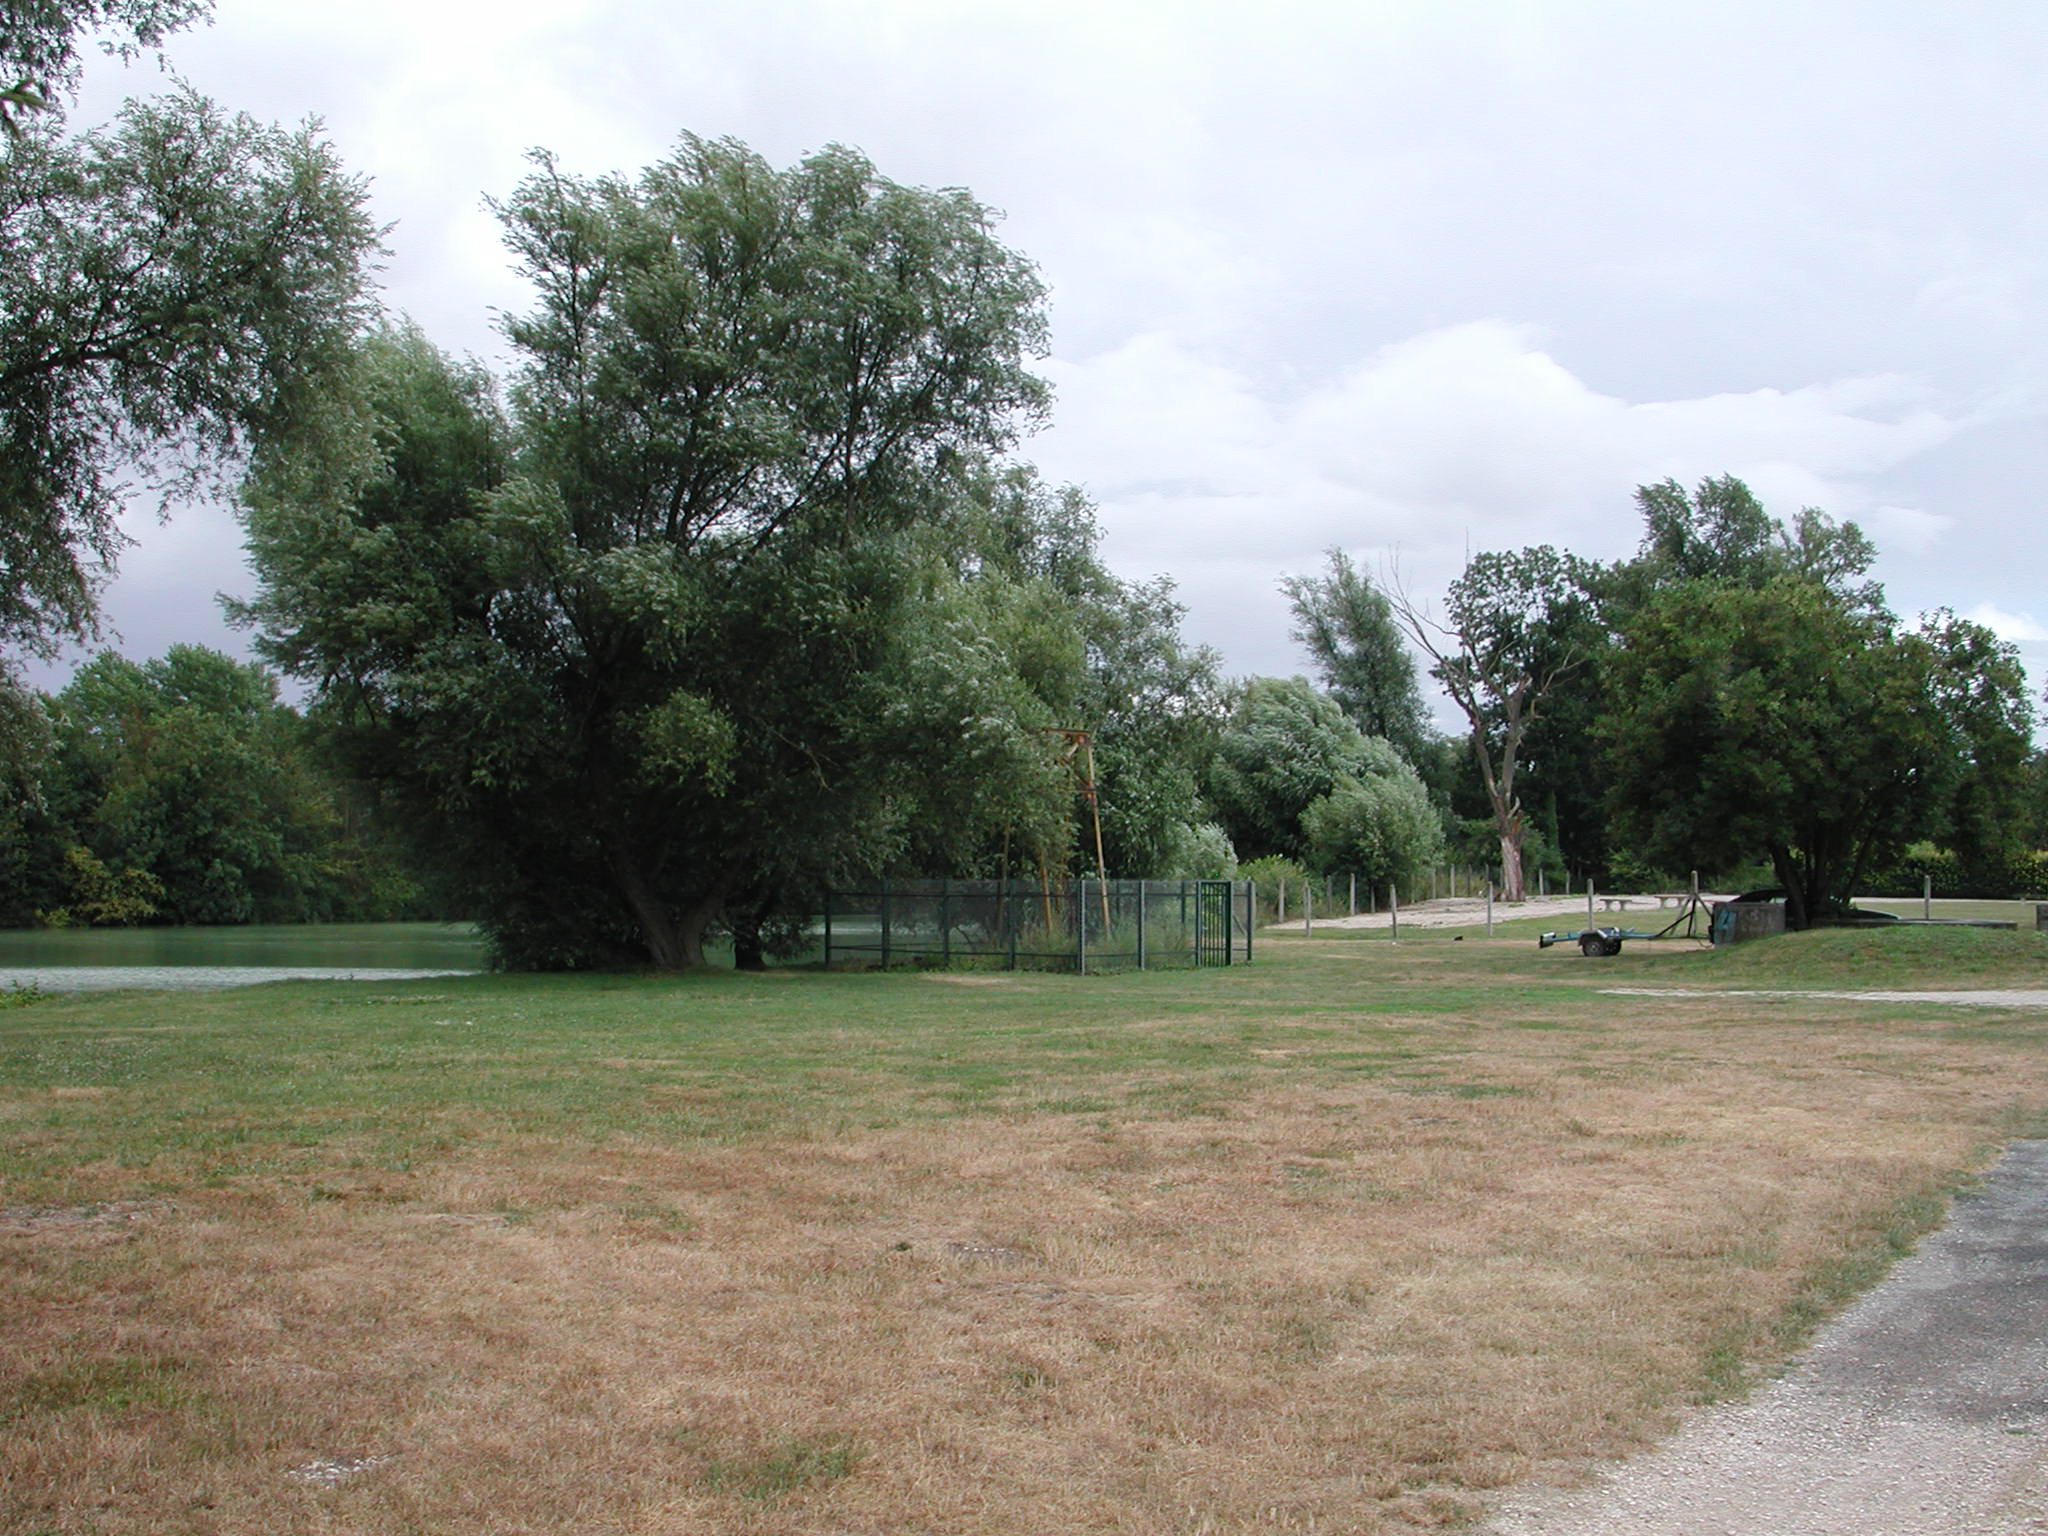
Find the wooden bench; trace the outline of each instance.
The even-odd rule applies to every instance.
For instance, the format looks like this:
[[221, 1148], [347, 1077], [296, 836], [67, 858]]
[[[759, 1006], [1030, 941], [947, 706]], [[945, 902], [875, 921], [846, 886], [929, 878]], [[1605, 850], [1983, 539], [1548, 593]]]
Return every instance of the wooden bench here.
[[1634, 898], [1626, 897], [1607, 896], [1598, 898], [1601, 902], [1604, 910], [1611, 911], [1618, 909], [1626, 911]]

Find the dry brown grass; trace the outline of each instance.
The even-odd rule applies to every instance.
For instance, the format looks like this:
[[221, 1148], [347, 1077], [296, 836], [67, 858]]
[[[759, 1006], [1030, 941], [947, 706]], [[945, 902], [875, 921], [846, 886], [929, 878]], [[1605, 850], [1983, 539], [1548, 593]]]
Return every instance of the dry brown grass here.
[[[1548, 1022], [1598, 1024], [1597, 1050], [1582, 1029], [1360, 1013], [1333, 1037], [1269, 1034], [1229, 1066], [1266, 1072], [1196, 1113], [1066, 1113], [1012, 1106], [985, 1115], [725, 1140], [616, 1136], [596, 1146], [514, 1131], [399, 1170], [324, 1149], [318, 1177], [247, 1177], [144, 1197], [117, 1162], [80, 1169], [78, 1188], [124, 1204], [10, 1209], [0, 1219], [8, 1302], [0, 1358], [9, 1416], [0, 1450], [0, 1525], [11, 1532], [319, 1532], [1152, 1533], [1381, 1532], [1458, 1523], [1484, 1490], [1653, 1437], [1714, 1371], [1771, 1357], [1788, 1308], [1892, 1224], [1900, 1200], [1940, 1189], [2020, 1110], [2048, 1103], [2048, 1060], [2010, 1030], [1969, 1038], [1847, 1004], [1809, 1009], [1796, 1032], [1739, 1004], [1571, 996]], [[1400, 1083], [1318, 1067], [1323, 1058], [1421, 1025], [1454, 1042]], [[33, 1124], [31, 1092], [9, 1100]]]

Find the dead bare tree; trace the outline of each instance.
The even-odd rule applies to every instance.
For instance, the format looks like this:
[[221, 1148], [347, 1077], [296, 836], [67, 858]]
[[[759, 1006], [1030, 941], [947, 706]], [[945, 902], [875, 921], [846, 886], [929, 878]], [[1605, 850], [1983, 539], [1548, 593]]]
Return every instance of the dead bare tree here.
[[1515, 787], [1524, 741], [1545, 700], [1587, 657], [1580, 632], [1588, 609], [1581, 561], [1546, 545], [1515, 551], [1474, 555], [1447, 591], [1443, 622], [1416, 604], [1394, 575], [1387, 583], [1393, 608], [1403, 629], [1432, 662], [1430, 671], [1466, 716], [1474, 755], [1488, 799], [1499, 841], [1503, 900], [1516, 904], [1526, 899], [1522, 851], [1526, 817]]

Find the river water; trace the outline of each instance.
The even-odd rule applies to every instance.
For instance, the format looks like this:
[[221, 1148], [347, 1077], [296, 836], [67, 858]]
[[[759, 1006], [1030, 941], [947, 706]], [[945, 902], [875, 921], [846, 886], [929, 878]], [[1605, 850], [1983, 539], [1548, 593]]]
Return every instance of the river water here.
[[287, 979], [387, 980], [471, 973], [484, 969], [484, 945], [468, 924], [405, 923], [113, 929], [0, 930], [0, 989], [32, 986], [47, 992], [117, 988], [208, 989]]

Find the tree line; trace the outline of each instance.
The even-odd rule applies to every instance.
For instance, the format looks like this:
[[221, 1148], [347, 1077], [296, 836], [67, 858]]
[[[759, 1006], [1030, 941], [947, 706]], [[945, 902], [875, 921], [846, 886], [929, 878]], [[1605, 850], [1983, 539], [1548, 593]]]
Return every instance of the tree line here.
[[278, 699], [277, 679], [264, 668], [202, 647], [174, 646], [163, 657], [138, 664], [109, 651], [92, 659], [55, 695], [9, 695], [16, 751], [0, 803], [0, 926], [126, 926], [144, 923], [221, 924], [391, 920], [438, 916], [447, 903], [384, 828], [371, 788], [342, 781], [329, 770], [309, 724]]
[[[971, 194], [900, 186], [840, 146], [779, 170], [740, 143], [690, 137], [636, 177], [571, 175], [546, 153], [496, 212], [531, 305], [503, 318], [504, 378], [374, 308], [363, 192], [314, 133], [263, 129], [186, 93], [132, 106], [110, 131], [68, 136], [60, 111], [81, 27], [154, 46], [199, 6], [111, 0], [8, 21], [0, 50], [23, 70], [0, 148], [0, 213], [9, 251], [0, 321], [0, 472], [8, 477], [0, 639], [28, 652], [94, 633], [94, 580], [117, 553], [112, 511], [137, 467], [168, 492], [232, 482], [259, 587], [233, 610], [262, 660], [306, 689], [305, 715], [279, 704], [272, 673], [190, 648], [142, 665], [103, 655], [52, 698], [0, 687], [14, 915], [205, 921], [403, 910], [429, 883], [480, 920], [502, 965], [690, 967], [724, 933], [743, 966], [794, 946], [823, 886], [879, 874], [1217, 873], [1264, 858], [1400, 884], [1484, 827], [1514, 900], [1528, 849], [1585, 873], [1770, 864], [1804, 924], [1917, 838], [1986, 860], [2014, 845], [2028, 800], [2030, 704], [2011, 648], [1948, 614], [1902, 626], [1866, 577], [1874, 552], [1858, 530], [1809, 511], [1780, 524], [1734, 479], [1641, 488], [1645, 538], [1635, 558], [1604, 567], [1546, 548], [1475, 556], [1435, 616], [1334, 553], [1326, 573], [1287, 581], [1300, 639], [1320, 678], [1222, 680], [1214, 654], [1184, 641], [1170, 583], [1114, 577], [1083, 494], [1044, 483], [1014, 449], [1046, 412], [1044, 286]], [[1461, 742], [1430, 729], [1410, 642], [1470, 724]]]
[[[2041, 761], [2032, 746], [2033, 706], [2015, 648], [1947, 610], [1902, 622], [1868, 574], [1877, 551], [1857, 527], [1807, 507], [1788, 522], [1771, 516], [1739, 479], [1722, 475], [1688, 490], [1672, 480], [1637, 488], [1644, 535], [1635, 557], [1604, 565], [1546, 547], [1477, 554], [1450, 588], [1441, 617], [1395, 591], [1385, 609], [1431, 661], [1431, 672], [1462, 712], [1508, 900], [1523, 899], [1525, 844], [1535, 829], [1565, 865], [1587, 877], [1671, 880], [1681, 872], [1761, 873], [1784, 894], [1794, 928], [1846, 909], [1855, 893], [1891, 872], [1914, 843], [1938, 842], [1961, 871], [2006, 869], [2044, 833]], [[1297, 586], [1297, 609], [1324, 610], [1362, 580], [1339, 558], [1326, 579]], [[1325, 675], [1336, 686], [1358, 643], [1318, 651]], [[1393, 645], [1385, 621], [1375, 645]]]

